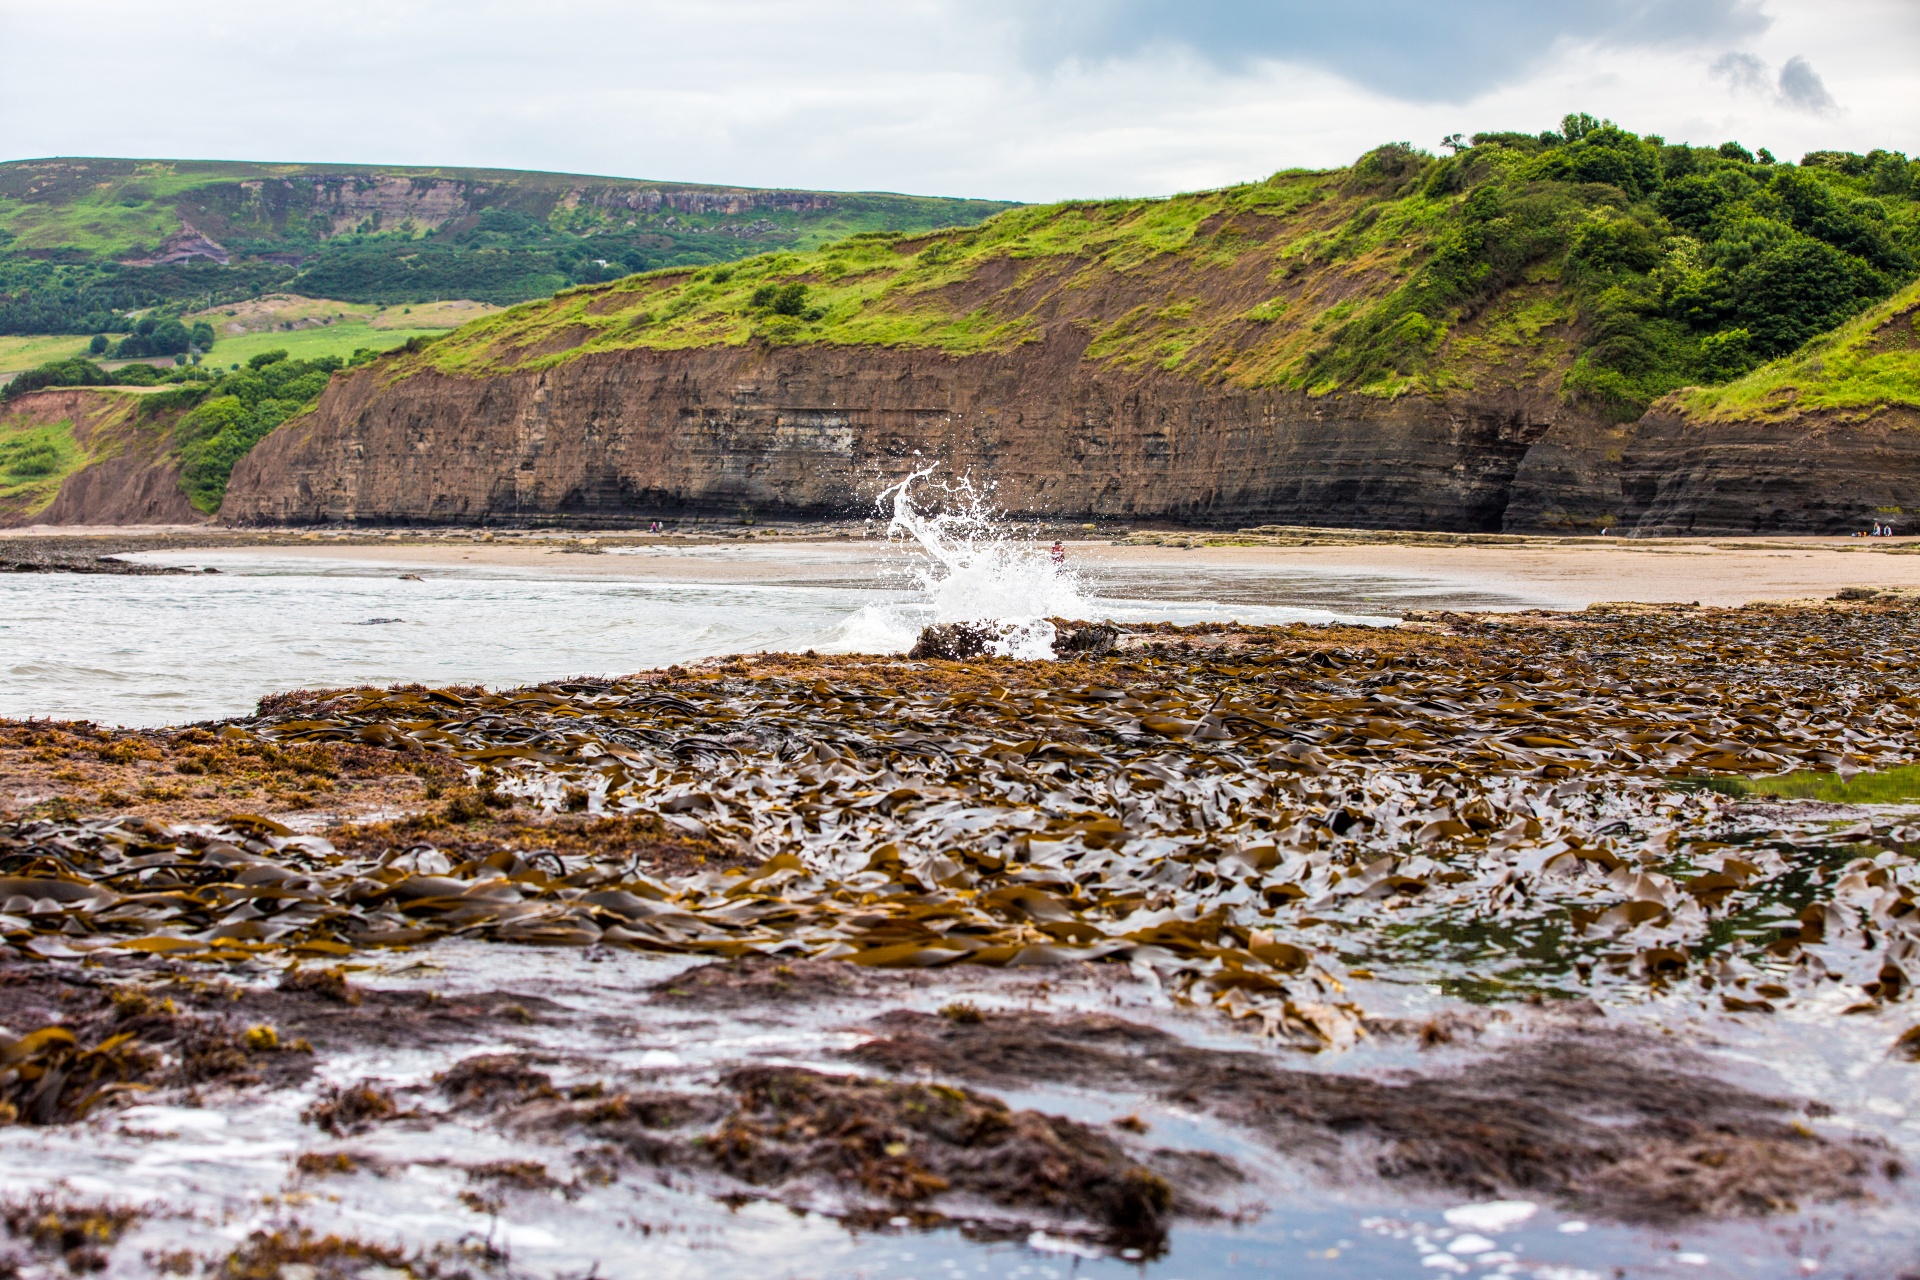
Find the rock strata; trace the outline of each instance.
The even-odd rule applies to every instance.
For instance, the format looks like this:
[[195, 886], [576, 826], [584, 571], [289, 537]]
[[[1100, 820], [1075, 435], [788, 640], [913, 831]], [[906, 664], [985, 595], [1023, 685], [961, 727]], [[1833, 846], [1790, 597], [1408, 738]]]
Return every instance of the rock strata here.
[[472, 380], [430, 372], [389, 383], [376, 370], [335, 381], [314, 412], [277, 431], [237, 466], [221, 516], [240, 523], [548, 522], [619, 524], [671, 515], [837, 516], [866, 511], [881, 488], [930, 463], [993, 483], [995, 501], [1008, 511], [1064, 517], [1158, 519], [1213, 525], [1276, 521], [1365, 527], [1500, 530], [1516, 473], [1532, 444], [1570, 412], [1551, 397], [1509, 390], [1486, 398], [1386, 400], [1239, 389], [1162, 376], [1117, 373], [1081, 358], [1082, 341], [1064, 332], [1005, 354], [957, 358], [933, 352], [874, 348], [739, 347], [595, 354], [557, 367]]
[[1845, 532], [1913, 506], [1920, 479], [1920, 417], [1901, 409], [1861, 421], [1701, 424], [1663, 406], [1636, 423], [1611, 424], [1568, 406], [1547, 390], [1508, 386], [1490, 394], [1386, 399], [1249, 390], [1104, 367], [1083, 358], [1080, 340], [1058, 332], [1009, 353], [966, 357], [878, 347], [725, 347], [597, 353], [560, 366], [474, 379], [427, 371], [392, 383], [374, 369], [335, 381], [315, 411], [279, 430], [237, 466], [221, 517], [240, 524], [535, 523], [615, 525], [668, 516], [830, 517], [868, 513], [879, 490], [929, 463], [991, 483], [999, 506], [1018, 515], [1242, 526], [1263, 522], [1384, 529], [1665, 534]]

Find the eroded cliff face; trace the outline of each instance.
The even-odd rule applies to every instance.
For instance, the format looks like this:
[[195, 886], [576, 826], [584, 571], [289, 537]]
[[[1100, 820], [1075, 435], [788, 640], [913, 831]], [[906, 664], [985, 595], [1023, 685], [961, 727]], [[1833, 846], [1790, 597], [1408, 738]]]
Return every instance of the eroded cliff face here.
[[546, 521], [611, 524], [676, 514], [841, 515], [868, 512], [879, 489], [927, 463], [995, 484], [994, 499], [1008, 511], [1065, 518], [1169, 519], [1210, 525], [1276, 521], [1393, 528], [1499, 530], [1515, 472], [1530, 446], [1569, 412], [1550, 398], [1511, 390], [1451, 403], [1250, 391], [1161, 376], [1117, 373], [1082, 359], [1077, 339], [1057, 336], [1003, 354], [961, 357], [900, 349], [754, 346], [597, 354], [553, 368], [472, 380], [425, 372], [386, 386], [373, 370], [335, 381], [314, 412], [279, 429], [236, 467], [221, 517], [246, 523]]
[[1890, 522], [1901, 532], [1920, 531], [1920, 412], [1898, 405], [1871, 414], [1807, 413], [1779, 421], [1698, 422], [1662, 404], [1636, 423], [1623, 455], [1619, 477], [1630, 527], [1640, 535], [1680, 535], [1694, 533], [1854, 533], [1874, 522]]
[[85, 388], [58, 388], [29, 393], [8, 405], [0, 426], [17, 431], [47, 426], [64, 430], [79, 453], [74, 468], [60, 480], [51, 500], [24, 489], [14, 501], [0, 503], [0, 525], [136, 525], [205, 523], [210, 518], [192, 507], [180, 486], [179, 460], [171, 453], [172, 416], [150, 420], [139, 414], [136, 394]]
[[236, 467], [220, 517], [234, 523], [560, 523], [594, 527], [684, 515], [782, 517], [865, 515], [881, 489], [926, 464], [994, 485], [994, 500], [1010, 513], [1068, 519], [1164, 520], [1227, 527], [1273, 522], [1374, 528], [1643, 535], [1850, 532], [1879, 517], [1906, 529], [1920, 512], [1920, 414], [1895, 409], [1862, 421], [1808, 418], [1773, 424], [1699, 424], [1667, 406], [1625, 425], [1583, 415], [1546, 391], [1508, 386], [1481, 396], [1376, 398], [1246, 390], [1160, 375], [1118, 372], [1083, 359], [1074, 339], [1055, 337], [1002, 354], [962, 357], [899, 349], [748, 346], [597, 354], [544, 370], [466, 379], [428, 371], [387, 384], [376, 369], [335, 380], [314, 411], [275, 432]]

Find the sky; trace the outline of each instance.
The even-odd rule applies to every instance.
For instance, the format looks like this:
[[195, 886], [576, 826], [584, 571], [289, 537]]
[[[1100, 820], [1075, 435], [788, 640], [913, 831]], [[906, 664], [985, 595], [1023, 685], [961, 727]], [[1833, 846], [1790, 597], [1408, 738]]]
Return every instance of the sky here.
[[265, 0], [198, 0], [186, 7], [101, 0], [0, 0], [0, 159], [79, 155], [506, 167], [751, 186], [890, 191], [1024, 200], [1162, 194], [1258, 178], [1282, 168], [1340, 166], [1380, 142], [1405, 141], [1435, 151], [1449, 134], [1546, 128], [1581, 110], [1677, 142], [1738, 141], [1792, 160], [1810, 148], [1920, 150], [1920, 0], [915, 0], [341, 0], [299, 7]]

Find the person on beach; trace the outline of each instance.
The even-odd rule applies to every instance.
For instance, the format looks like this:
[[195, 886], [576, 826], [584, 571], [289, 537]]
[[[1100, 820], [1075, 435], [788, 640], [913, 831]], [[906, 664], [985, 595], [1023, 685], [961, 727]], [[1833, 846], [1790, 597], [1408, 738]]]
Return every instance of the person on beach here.
[[1050, 549], [1050, 558], [1053, 565], [1057, 567], [1064, 565], [1065, 553], [1062, 543], [1057, 539]]

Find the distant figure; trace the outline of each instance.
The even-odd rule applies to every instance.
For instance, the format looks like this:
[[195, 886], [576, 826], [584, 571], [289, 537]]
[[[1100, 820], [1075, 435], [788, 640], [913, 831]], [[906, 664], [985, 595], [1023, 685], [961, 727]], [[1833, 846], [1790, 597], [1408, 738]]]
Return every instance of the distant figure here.
[[1065, 558], [1065, 552], [1061, 542], [1056, 539], [1050, 550], [1050, 559], [1054, 566], [1064, 566]]

